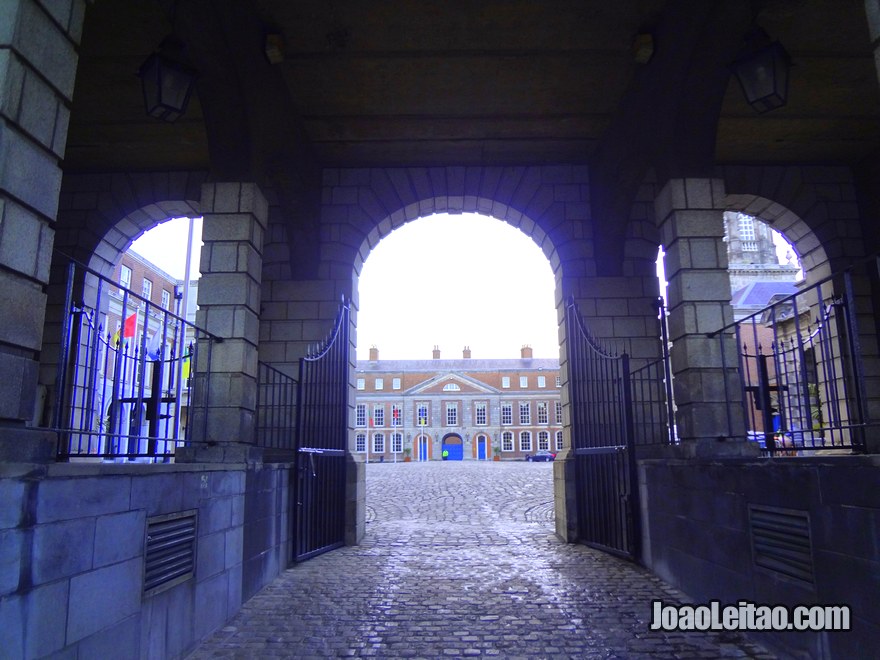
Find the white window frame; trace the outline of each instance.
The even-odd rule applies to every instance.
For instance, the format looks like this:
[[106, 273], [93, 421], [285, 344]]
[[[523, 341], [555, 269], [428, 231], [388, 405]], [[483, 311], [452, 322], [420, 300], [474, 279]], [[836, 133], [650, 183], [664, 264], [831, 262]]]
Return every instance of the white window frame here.
[[374, 383], [374, 388], [376, 391], [380, 391], [384, 389], [384, 378], [380, 378], [376, 377]]
[[477, 426], [484, 426], [488, 425], [488, 407], [486, 402], [476, 402], [474, 410], [474, 424]]
[[513, 432], [509, 431], [504, 431], [502, 434], [501, 447], [503, 452], [510, 452], [514, 451], [514, 436]]
[[562, 424], [562, 405], [561, 401], [555, 401], [555, 424]]
[[543, 450], [550, 451], [550, 435], [548, 431], [539, 431], [537, 438], [537, 446], [538, 450]]
[[391, 419], [391, 427], [398, 427], [402, 426], [403, 418], [403, 404], [392, 404]]
[[513, 425], [513, 404], [509, 402], [505, 402], [501, 404], [501, 425]]
[[401, 388], [401, 378], [397, 377], [392, 379], [392, 390], [400, 390]]
[[121, 265], [120, 270], [120, 278], [119, 282], [122, 289], [129, 289], [129, 291], [131, 287], [132, 269], [125, 265]]
[[168, 310], [170, 306], [171, 294], [166, 290], [162, 288], [161, 302], [161, 306], [163, 309]]
[[355, 426], [361, 428], [365, 428], [367, 425], [367, 408], [366, 404], [357, 404], [356, 409], [356, 415]]
[[561, 388], [562, 380], [561, 381], [561, 376], [556, 376], [555, 380], [556, 386], [557, 388]]
[[358, 453], [365, 453], [367, 448], [367, 433], [357, 433], [355, 441], [355, 451]]
[[562, 451], [564, 444], [563, 435], [563, 431], [559, 430], [555, 432], [556, 442], [556, 451]]
[[381, 454], [385, 453], [385, 437], [383, 433], [373, 433], [373, 453], [377, 454]]
[[380, 428], [385, 426], [385, 409], [384, 404], [375, 404], [373, 407], [373, 426]]
[[446, 418], [446, 426], [450, 427], [454, 427], [458, 426], [458, 404], [453, 402], [448, 402], [445, 404]]
[[519, 379], [519, 385], [520, 389], [528, 389], [528, 376], [520, 376]]
[[142, 296], [145, 300], [150, 301], [152, 300], [152, 294], [153, 282], [149, 278], [145, 277], [143, 279]]
[[519, 402], [519, 424], [525, 426], [531, 424], [531, 407], [529, 402]]
[[443, 390], [445, 392], [457, 392], [461, 391], [461, 387], [455, 383], [448, 383], [444, 385]]
[[364, 391], [365, 389], [365, 378], [358, 378], [356, 382], [356, 387], [358, 391]]
[[510, 387], [510, 377], [508, 376], [502, 376], [501, 383], [502, 388], [507, 389], [511, 388]]
[[546, 386], [546, 378], [544, 375], [541, 375], [537, 376], [537, 387], [540, 388], [545, 388]]
[[[416, 417], [415, 422], [416, 426], [421, 427], [426, 427], [430, 425], [430, 407], [428, 402], [421, 401], [423, 402], [417, 402], [415, 408]], [[424, 424], [419, 422], [424, 419]]]
[[545, 425], [549, 424], [549, 414], [548, 405], [546, 401], [540, 401], [536, 403], [536, 418], [537, 424], [541, 425]]
[[398, 454], [402, 453], [403, 449], [403, 433], [396, 432], [391, 435], [391, 452], [394, 454]]
[[521, 431], [519, 436], [520, 452], [532, 452], [532, 440], [530, 431]]

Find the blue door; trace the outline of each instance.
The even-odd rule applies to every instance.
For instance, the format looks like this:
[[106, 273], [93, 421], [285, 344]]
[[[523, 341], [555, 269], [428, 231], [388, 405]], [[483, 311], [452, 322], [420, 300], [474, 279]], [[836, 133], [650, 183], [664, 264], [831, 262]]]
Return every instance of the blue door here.
[[459, 461], [463, 460], [463, 445], [460, 440], [454, 444], [444, 442], [442, 448], [444, 452], [445, 460], [455, 460]]
[[486, 439], [483, 435], [478, 438], [478, 460], [486, 460], [487, 456], [486, 455]]
[[421, 437], [419, 438], [419, 442], [418, 461], [428, 461], [428, 442], [427, 438]]

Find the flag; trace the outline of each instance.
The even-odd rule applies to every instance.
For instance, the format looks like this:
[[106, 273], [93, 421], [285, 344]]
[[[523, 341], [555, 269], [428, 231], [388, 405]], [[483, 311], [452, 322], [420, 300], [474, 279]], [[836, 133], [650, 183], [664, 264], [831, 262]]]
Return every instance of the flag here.
[[184, 356], [181, 374], [182, 380], [185, 381], [189, 379], [190, 375], [190, 355], [188, 350], [185, 356]]
[[162, 346], [161, 335], [160, 329], [157, 328], [150, 339], [147, 348], [147, 355], [150, 360], [159, 360]]
[[124, 320], [122, 337], [134, 337], [136, 333], [137, 325], [137, 310]]

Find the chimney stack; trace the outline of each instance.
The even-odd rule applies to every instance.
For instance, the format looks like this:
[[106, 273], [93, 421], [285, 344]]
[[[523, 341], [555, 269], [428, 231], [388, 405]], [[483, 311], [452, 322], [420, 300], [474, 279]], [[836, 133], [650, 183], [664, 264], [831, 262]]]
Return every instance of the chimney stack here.
[[466, 359], [470, 359], [471, 357], [471, 350], [469, 346], [465, 346], [463, 350], [463, 358]]
[[374, 345], [369, 348], [369, 361], [379, 361], [379, 352], [377, 346]]
[[433, 349], [433, 359], [438, 360], [440, 359], [440, 350], [438, 345], [435, 345]]
[[529, 345], [523, 345], [521, 348], [521, 359], [531, 359], [533, 356], [532, 347]]

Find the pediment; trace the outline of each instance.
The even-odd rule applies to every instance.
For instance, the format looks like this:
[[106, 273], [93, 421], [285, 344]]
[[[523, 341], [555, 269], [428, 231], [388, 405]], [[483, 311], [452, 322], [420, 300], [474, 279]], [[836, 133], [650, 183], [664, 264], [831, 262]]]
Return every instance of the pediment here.
[[411, 393], [416, 394], [446, 395], [453, 397], [461, 395], [488, 394], [497, 392], [494, 388], [470, 377], [459, 374], [443, 374], [435, 377], [411, 389]]

